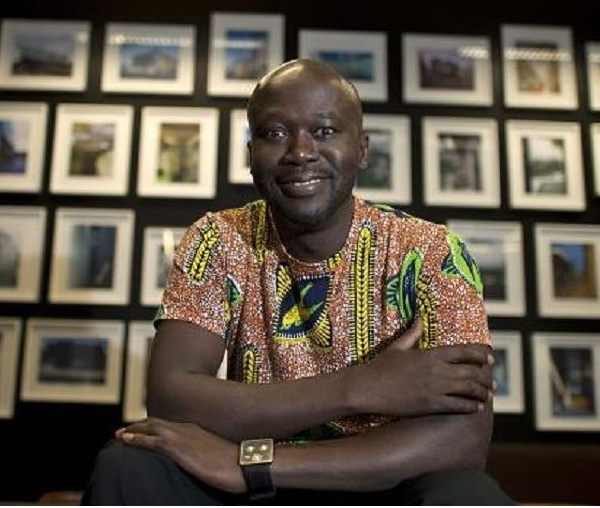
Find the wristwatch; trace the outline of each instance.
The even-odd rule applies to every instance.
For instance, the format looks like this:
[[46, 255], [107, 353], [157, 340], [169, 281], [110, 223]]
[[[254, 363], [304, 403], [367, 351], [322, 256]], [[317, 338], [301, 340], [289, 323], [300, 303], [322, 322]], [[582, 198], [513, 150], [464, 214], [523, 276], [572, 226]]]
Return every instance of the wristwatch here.
[[254, 439], [252, 440], [245, 440], [240, 443], [239, 463], [246, 482], [248, 494], [251, 501], [269, 498], [275, 496], [275, 488], [272, 482], [270, 471], [270, 466], [273, 461], [274, 449], [274, 444], [273, 439]]

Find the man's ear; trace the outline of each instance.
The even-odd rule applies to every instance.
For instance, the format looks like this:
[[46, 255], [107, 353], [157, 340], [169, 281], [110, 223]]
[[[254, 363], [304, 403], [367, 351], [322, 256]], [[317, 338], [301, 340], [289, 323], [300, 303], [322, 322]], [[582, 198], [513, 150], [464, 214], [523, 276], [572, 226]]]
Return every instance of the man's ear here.
[[359, 151], [359, 162], [358, 167], [359, 165], [360, 170], [364, 170], [368, 168], [369, 162], [369, 138], [367, 134], [363, 131], [360, 138]]

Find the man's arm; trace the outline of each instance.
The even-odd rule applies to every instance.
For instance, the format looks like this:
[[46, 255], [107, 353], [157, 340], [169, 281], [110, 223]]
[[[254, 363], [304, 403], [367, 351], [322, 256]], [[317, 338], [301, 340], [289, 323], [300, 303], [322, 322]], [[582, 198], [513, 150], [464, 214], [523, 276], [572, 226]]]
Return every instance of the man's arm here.
[[491, 391], [491, 375], [489, 371], [489, 348], [482, 346], [466, 346], [446, 347], [428, 351], [406, 350], [402, 344], [415, 341], [421, 330], [414, 327], [371, 362], [342, 369], [336, 373], [290, 381], [261, 384], [247, 384], [216, 379], [214, 375], [223, 356], [224, 346], [221, 338], [192, 324], [167, 320], [159, 328], [151, 356], [148, 380], [148, 415], [181, 422], [193, 422], [205, 429], [233, 441], [255, 437], [284, 438], [298, 431], [342, 417], [363, 413], [375, 413], [399, 416], [409, 416], [439, 413], [474, 413], [481, 410]]

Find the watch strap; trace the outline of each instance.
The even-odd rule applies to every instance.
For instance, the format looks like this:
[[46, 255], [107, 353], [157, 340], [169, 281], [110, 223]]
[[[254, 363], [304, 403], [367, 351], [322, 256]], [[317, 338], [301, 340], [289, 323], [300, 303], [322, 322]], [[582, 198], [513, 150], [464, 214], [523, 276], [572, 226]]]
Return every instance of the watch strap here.
[[275, 496], [275, 488], [272, 481], [270, 471], [270, 463], [258, 464], [246, 465], [241, 467], [246, 482], [249, 499], [253, 501], [269, 498]]

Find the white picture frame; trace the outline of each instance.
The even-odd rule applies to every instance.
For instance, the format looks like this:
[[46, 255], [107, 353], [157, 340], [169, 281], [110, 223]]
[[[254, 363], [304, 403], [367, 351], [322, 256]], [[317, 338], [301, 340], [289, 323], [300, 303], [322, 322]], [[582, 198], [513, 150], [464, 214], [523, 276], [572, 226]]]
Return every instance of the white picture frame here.
[[42, 271], [42, 266], [45, 250], [46, 222], [46, 207], [30, 206], [0, 206], [0, 302], [27, 302], [32, 303], [39, 302]]
[[537, 292], [538, 314], [543, 317], [578, 318], [597, 319], [600, 308], [600, 225], [590, 224], [536, 223], [534, 228], [535, 254], [537, 272]]
[[0, 106], [0, 135], [7, 146], [0, 156], [0, 192], [39, 192], [41, 188], [45, 149], [48, 108], [47, 104], [42, 102], [8, 101], [1, 101]]
[[369, 136], [369, 164], [368, 168], [359, 172], [354, 192], [358, 196], [366, 200], [391, 204], [409, 205], [412, 201], [411, 148], [411, 126], [410, 117], [405, 115], [365, 114], [363, 118], [363, 125], [365, 133]]
[[213, 12], [210, 17], [210, 27], [207, 90], [208, 96], [249, 97], [255, 85], [262, 76], [282, 63], [284, 59], [285, 29], [285, 15], [275, 13], [255, 13]]
[[499, 208], [501, 203], [499, 167], [498, 138], [498, 126], [495, 118], [440, 117], [427, 116], [422, 119], [424, 201], [427, 205], [465, 207]]
[[153, 325], [152, 321], [133, 321], [128, 324], [127, 358], [126, 365], [125, 387], [122, 420], [127, 423], [141, 420], [147, 418], [146, 402], [146, 377], [148, 362], [150, 357], [150, 353], [156, 330]]
[[561, 210], [580, 211], [585, 209], [586, 203], [580, 125], [576, 122], [513, 120], [507, 120], [505, 124], [510, 207], [520, 209]]
[[145, 306], [157, 306], [160, 304], [165, 285], [173, 260], [178, 245], [187, 228], [163, 227], [146, 227], [144, 230], [144, 238], [142, 260], [142, 279], [140, 295], [140, 303]]
[[600, 123], [595, 123], [590, 126], [590, 135], [592, 156], [592, 160], [594, 180], [594, 192], [595, 196], [600, 196]]
[[298, 37], [299, 57], [318, 60], [335, 68], [356, 87], [362, 101], [369, 102], [388, 102], [388, 80], [387, 33], [382, 31], [356, 31], [340, 30], [300, 29]]
[[198, 198], [209, 199], [216, 197], [219, 117], [218, 108], [192, 107], [167, 107], [147, 106], [142, 108], [137, 187], [137, 193], [141, 196], [179, 198]]
[[87, 86], [91, 23], [86, 21], [47, 20], [39, 19], [8, 19], [2, 19], [0, 46], [0, 89], [66, 91], [84, 91]]
[[133, 120], [133, 106], [108, 104], [59, 104], [57, 107], [50, 181], [50, 191], [55, 194], [114, 195], [125, 196], [129, 188], [130, 158]]
[[585, 45], [586, 65], [587, 75], [587, 88], [589, 104], [589, 108], [593, 111], [600, 111], [600, 42], [587, 42]]
[[506, 107], [521, 108], [574, 109], [578, 108], [578, 100], [576, 80], [576, 66], [574, 57], [572, 31], [570, 27], [558, 26], [503, 24], [501, 28], [502, 60], [504, 91], [504, 103]]
[[522, 339], [521, 333], [517, 331], [491, 330], [494, 363], [492, 367], [494, 379], [496, 383], [493, 406], [494, 413], [525, 413], [524, 381], [523, 376], [523, 362]]
[[196, 30], [194, 25], [120, 23], [106, 23], [105, 33], [101, 90], [108, 93], [159, 94], [188, 95], [194, 92]]
[[21, 340], [22, 326], [22, 319], [14, 317], [0, 317], [0, 419], [9, 419], [13, 417], [17, 382], [17, 370]]
[[580, 432], [600, 430], [600, 334], [563, 331], [565, 332], [534, 332], [531, 338], [532, 360], [532, 368], [534, 380], [535, 428], [541, 431], [563, 431]]
[[490, 106], [493, 102], [493, 92], [491, 54], [491, 45], [489, 37], [463, 36], [439, 34], [403, 33], [402, 38], [403, 72], [403, 99], [405, 103], [441, 104], [479, 106]]
[[517, 221], [494, 221], [451, 219], [446, 224], [452, 231], [462, 237], [466, 243], [471, 254], [479, 267], [484, 288], [483, 293], [486, 311], [489, 316], [525, 316], [526, 312], [525, 282], [526, 276], [524, 264], [523, 230], [522, 223]]
[[52, 303], [63, 303], [103, 305], [125, 305], [129, 303], [134, 227], [134, 211], [127, 209], [110, 209], [71, 207], [59, 207], [56, 211], [48, 300]]
[[124, 322], [116, 320], [37, 318], [30, 318], [27, 322], [26, 329], [25, 348], [20, 397], [25, 401], [103, 404], [116, 404], [120, 402], [121, 382], [121, 372], [125, 326]]
[[251, 185], [253, 182], [250, 165], [249, 152], [247, 144], [250, 139], [250, 130], [247, 118], [246, 109], [242, 108], [235, 108], [230, 113], [229, 161], [228, 174], [228, 179], [230, 183], [235, 184]]

